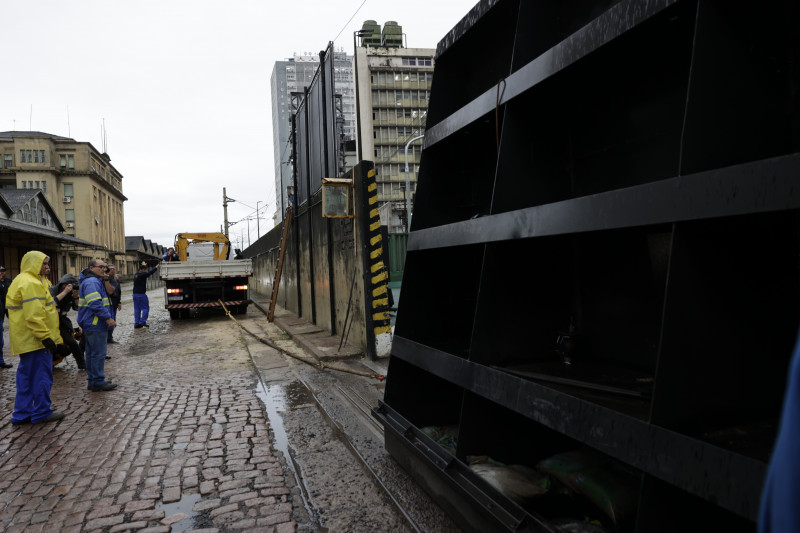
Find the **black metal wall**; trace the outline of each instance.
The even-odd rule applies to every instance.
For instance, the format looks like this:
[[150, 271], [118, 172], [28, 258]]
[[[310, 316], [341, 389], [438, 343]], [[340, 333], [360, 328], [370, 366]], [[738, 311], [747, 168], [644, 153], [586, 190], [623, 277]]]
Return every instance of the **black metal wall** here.
[[[612, 489], [626, 488], [634, 504], [612, 524], [596, 508], [588, 515], [621, 532], [752, 531], [800, 316], [800, 128], [798, 3], [788, 0], [753, 3], [706, 0], [580, 0], [541, 2], [482, 0], [439, 45], [413, 221], [382, 415], [394, 453], [469, 531], [510, 530], [555, 516], [551, 498], [533, 502], [523, 511], [488, 487], [480, 496], [458, 473], [469, 457], [487, 455], [503, 463], [535, 467], [556, 453], [577, 450], [600, 458], [631, 477]], [[442, 450], [414, 431], [429, 426], [457, 426], [455, 455]], [[583, 520], [587, 509], [561, 507], [557, 512]], [[510, 523], [502, 511], [516, 515], [521, 522]]]
[[339, 144], [336, 132], [334, 96], [334, 60], [333, 45], [331, 41], [325, 51], [320, 52], [320, 66], [310, 84], [305, 90], [305, 95], [298, 108], [295, 118], [296, 129], [294, 138], [296, 151], [295, 162], [297, 189], [296, 201], [298, 205], [303, 205], [321, 188], [322, 178], [337, 177], [337, 155]]

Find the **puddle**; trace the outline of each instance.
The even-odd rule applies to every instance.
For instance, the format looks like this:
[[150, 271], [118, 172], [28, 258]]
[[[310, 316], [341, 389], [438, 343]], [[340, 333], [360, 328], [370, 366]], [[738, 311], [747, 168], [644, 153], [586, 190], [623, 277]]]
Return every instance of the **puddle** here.
[[295, 407], [300, 403], [298, 399], [303, 397], [302, 388], [307, 398], [308, 392], [301, 383], [294, 382], [287, 386], [280, 385], [268, 386], [261, 380], [259, 375], [259, 379], [256, 389], [256, 395], [264, 405], [267, 412], [269, 424], [274, 437], [273, 447], [282, 453], [288, 466], [293, 473], [306, 510], [310, 517], [315, 516], [307, 498], [307, 490], [298, 467], [295, 463], [289, 448], [287, 435], [280, 412], [287, 410], [287, 399], [289, 408]]
[[187, 517], [171, 525], [171, 532], [186, 531], [195, 528], [193, 508], [196, 503], [200, 501], [202, 495], [198, 493], [199, 494], [184, 495], [180, 501], [167, 504], [159, 503], [154, 508], [164, 510], [165, 514], [165, 519], [178, 513], [185, 513]]

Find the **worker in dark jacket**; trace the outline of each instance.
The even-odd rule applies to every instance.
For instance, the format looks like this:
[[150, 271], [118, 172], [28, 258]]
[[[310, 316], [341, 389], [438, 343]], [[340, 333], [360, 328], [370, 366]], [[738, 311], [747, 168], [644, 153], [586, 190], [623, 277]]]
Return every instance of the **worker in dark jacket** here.
[[149, 314], [149, 301], [146, 293], [147, 289], [146, 284], [148, 277], [155, 273], [159, 265], [149, 270], [146, 262], [142, 262], [137, 273], [134, 275], [133, 288], [134, 316], [134, 328], [150, 327], [147, 322]]
[[79, 280], [72, 274], [65, 274], [59, 281], [58, 286], [50, 286], [50, 291], [56, 303], [59, 319], [59, 331], [61, 335], [63, 343], [57, 347], [58, 352], [62, 359], [68, 354], [72, 354], [79, 369], [85, 369], [85, 365], [84, 352], [73, 335], [74, 329], [68, 313], [73, 310], [78, 310], [79, 286]]
[[11, 284], [11, 280], [6, 277], [6, 270], [4, 266], [0, 266], [0, 368], [3, 369], [12, 368], [13, 364], [6, 363], [3, 357], [4, 341], [3, 336], [4, 320], [7, 314], [5, 304], [8, 288]]
[[[108, 280], [105, 282], [114, 290], [109, 290], [109, 298], [111, 303], [110, 310], [113, 318], [116, 320], [117, 313], [121, 308], [121, 285], [119, 281], [119, 277], [114, 264], [108, 264], [109, 270]], [[112, 338], [115, 327], [110, 327], [108, 333], [107, 344], [117, 344], [118, 342]]]

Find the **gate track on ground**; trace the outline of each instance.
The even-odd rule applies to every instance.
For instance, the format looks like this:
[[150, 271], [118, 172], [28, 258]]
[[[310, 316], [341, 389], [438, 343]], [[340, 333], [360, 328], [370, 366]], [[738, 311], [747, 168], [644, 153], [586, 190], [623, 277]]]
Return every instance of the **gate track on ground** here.
[[[431, 528], [421, 527], [413, 517], [410, 510], [369, 464], [358, 448], [336, 420], [334, 415], [328, 411], [318, 397], [310, 383], [296, 372], [297, 364], [291, 368], [295, 378], [304, 388], [334, 435], [348, 450], [359, 466], [383, 493], [383, 499], [395, 509], [397, 516], [402, 518], [408, 529], [415, 532], [439, 530], [438, 525]], [[350, 386], [351, 393], [336, 385], [340, 397], [347, 403], [352, 404], [354, 414], [375, 434], [382, 436], [382, 427], [369, 414], [369, 403]], [[306, 484], [301, 462], [293, 455], [297, 452], [290, 443], [287, 464], [291, 463], [301, 493], [306, 502], [306, 510], [314, 513], [314, 492]], [[286, 348], [276, 345], [270, 346], [246, 328], [238, 326], [253, 338], [280, 352], [283, 357], [291, 357], [299, 361], [314, 358], [307, 354], [303, 357], [297, 357], [293, 354], [287, 354]], [[251, 351], [251, 357], [262, 388], [266, 391], [270, 386], [258, 368], [258, 364]], [[256, 326], [268, 336], [271, 335], [258, 320], [254, 320]], [[309, 521], [319, 524], [325, 517], [312, 516]], [[315, 372], [323, 372], [319, 368], [307, 363], [306, 367]], [[359, 373], [363, 377], [373, 377], [366, 373]], [[260, 312], [258, 316], [266, 316], [257, 305]], [[296, 346], [292, 340], [285, 343]], [[326, 373], [331, 373], [326, 367]], [[357, 524], [351, 524], [354, 528]], [[247, 319], [246, 315], [241, 318]]]

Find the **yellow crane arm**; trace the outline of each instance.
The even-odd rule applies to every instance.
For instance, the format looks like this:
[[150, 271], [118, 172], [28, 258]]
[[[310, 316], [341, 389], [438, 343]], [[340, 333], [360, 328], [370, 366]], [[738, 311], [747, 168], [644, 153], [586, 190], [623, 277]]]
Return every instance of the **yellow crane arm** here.
[[175, 239], [175, 249], [179, 256], [181, 261], [187, 261], [187, 249], [190, 244], [204, 242], [209, 242], [214, 243], [214, 260], [225, 260], [228, 256], [230, 245], [229, 239], [222, 233], [178, 233]]

